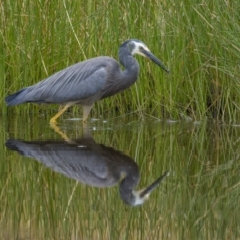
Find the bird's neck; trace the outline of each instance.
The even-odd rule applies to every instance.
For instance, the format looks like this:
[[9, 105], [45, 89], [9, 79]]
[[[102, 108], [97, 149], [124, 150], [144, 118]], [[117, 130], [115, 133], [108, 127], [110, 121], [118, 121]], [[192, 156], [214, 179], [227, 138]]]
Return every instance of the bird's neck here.
[[138, 185], [140, 178], [139, 172], [138, 168], [133, 168], [135, 169], [131, 169], [130, 172], [126, 172], [125, 174], [126, 174], [125, 178], [121, 181], [119, 188], [120, 195], [123, 201], [128, 204], [132, 205], [134, 203], [135, 199], [135, 197], [133, 193], [134, 188]]
[[129, 52], [122, 54], [120, 52], [119, 57], [120, 63], [123, 65], [124, 69], [122, 73], [125, 81], [128, 86], [132, 85], [137, 80], [139, 72], [139, 65], [137, 61], [132, 55], [130, 52]]

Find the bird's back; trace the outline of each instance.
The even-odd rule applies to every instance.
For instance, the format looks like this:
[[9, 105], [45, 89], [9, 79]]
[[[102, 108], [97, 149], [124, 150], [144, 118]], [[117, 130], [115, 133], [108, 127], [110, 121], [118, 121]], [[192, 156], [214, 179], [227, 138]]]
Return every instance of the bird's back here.
[[58, 103], [77, 102], [88, 105], [102, 98], [103, 93], [103, 89], [108, 85], [108, 79], [113, 77], [115, 73], [121, 70], [117, 61], [110, 57], [101, 56], [84, 61], [70, 66], [56, 73], [49, 77], [34, 85], [20, 90], [12, 95], [8, 96], [6, 99], [7, 105], [15, 105], [20, 104], [25, 102], [48, 103]]

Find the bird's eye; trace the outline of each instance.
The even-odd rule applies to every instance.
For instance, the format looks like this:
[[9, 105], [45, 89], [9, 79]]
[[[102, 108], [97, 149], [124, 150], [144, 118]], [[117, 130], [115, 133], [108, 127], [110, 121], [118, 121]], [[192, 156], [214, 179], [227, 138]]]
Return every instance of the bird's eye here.
[[144, 49], [141, 45], [139, 48], [140, 51], [144, 50]]

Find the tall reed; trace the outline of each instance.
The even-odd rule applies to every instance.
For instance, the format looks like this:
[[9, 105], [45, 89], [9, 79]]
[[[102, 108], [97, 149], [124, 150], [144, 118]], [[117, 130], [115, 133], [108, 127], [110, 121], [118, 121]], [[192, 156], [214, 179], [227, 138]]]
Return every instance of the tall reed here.
[[[56, 1], [4, 0], [0, 3], [1, 27], [0, 57], [1, 61], [0, 76], [2, 86], [0, 90], [2, 112], [6, 111], [4, 97], [20, 88], [34, 84], [57, 71], [77, 62], [100, 55], [108, 55], [118, 59], [118, 46], [125, 40], [129, 38], [137, 38], [145, 42], [152, 52], [161, 59], [171, 69], [171, 74], [167, 75], [158, 67], [145, 59], [137, 57], [140, 63], [141, 70], [138, 82], [129, 90], [110, 98], [97, 103], [92, 112], [93, 115], [108, 114], [110, 109], [114, 109], [113, 113], [122, 114], [136, 112], [142, 116], [146, 114], [160, 118], [195, 119], [211, 118], [224, 121], [236, 121], [240, 120], [239, 109], [239, 86], [240, 80], [239, 67], [240, 45], [237, 35], [240, 31], [239, 18], [240, 1], [196, 1], [185, 0], [178, 2], [172, 0], [165, 2], [155, 0], [147, 1], [118, 1], [114, 0], [92, 1]], [[27, 114], [41, 112], [42, 106], [23, 105], [19, 107], [9, 109], [8, 111]], [[50, 112], [53, 107], [43, 110]]]

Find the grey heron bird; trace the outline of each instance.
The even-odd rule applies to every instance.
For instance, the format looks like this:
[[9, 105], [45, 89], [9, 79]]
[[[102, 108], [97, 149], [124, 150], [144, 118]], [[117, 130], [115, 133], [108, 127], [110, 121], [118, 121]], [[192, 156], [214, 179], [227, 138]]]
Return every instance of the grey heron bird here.
[[121, 181], [119, 188], [120, 196], [124, 203], [133, 206], [141, 205], [147, 200], [150, 194], [161, 182], [169, 174], [166, 172], [151, 184], [141, 190], [137, 191], [134, 190], [140, 180], [140, 174], [138, 166], [132, 158], [113, 148], [97, 143], [88, 135], [79, 139], [57, 140], [27, 141], [12, 139], [8, 139], [6, 143], [6, 147], [17, 152], [22, 155], [33, 158], [53, 170], [87, 185], [101, 188], [115, 186], [120, 179]]
[[128, 88], [137, 81], [139, 73], [139, 64], [133, 55], [138, 54], [150, 59], [168, 73], [169, 71], [165, 65], [155, 56], [150, 51], [144, 43], [136, 39], [131, 39], [124, 42], [119, 49], [119, 59], [124, 68], [122, 71], [118, 62], [113, 58], [106, 56], [102, 56], [90, 59], [77, 63], [58, 72], [34, 85], [22, 89], [6, 97], [5, 100], [8, 106], [12, 106], [24, 103], [29, 103], [63, 104], [65, 105], [55, 116], [50, 119], [50, 123], [55, 123], [58, 117], [64, 113], [69, 107], [75, 104], [83, 105], [83, 122], [86, 122], [91, 109], [96, 101], [112, 96]]

